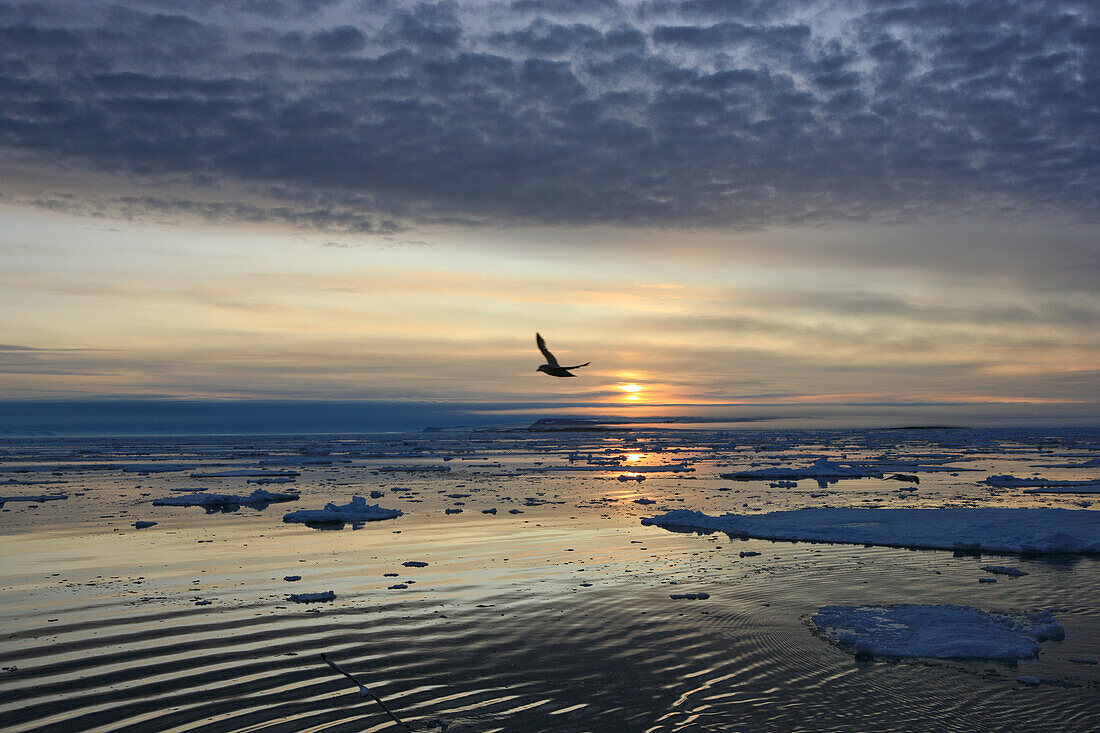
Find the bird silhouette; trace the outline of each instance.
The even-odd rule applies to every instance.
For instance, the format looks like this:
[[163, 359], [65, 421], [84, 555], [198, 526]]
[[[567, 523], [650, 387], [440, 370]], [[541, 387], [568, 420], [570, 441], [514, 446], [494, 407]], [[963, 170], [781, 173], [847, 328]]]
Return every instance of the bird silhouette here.
[[538, 367], [537, 371], [543, 372], [551, 376], [558, 377], [575, 377], [576, 375], [571, 373], [570, 370], [588, 366], [590, 362], [573, 366], [561, 366], [556, 358], [547, 348], [543, 337], [537, 333], [536, 340], [539, 349], [548, 362]]

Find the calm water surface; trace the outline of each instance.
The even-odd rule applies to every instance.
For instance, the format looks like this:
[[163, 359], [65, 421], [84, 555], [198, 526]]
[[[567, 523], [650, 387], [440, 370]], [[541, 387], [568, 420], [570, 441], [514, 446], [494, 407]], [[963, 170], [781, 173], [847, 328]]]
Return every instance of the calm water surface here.
[[[401, 717], [429, 731], [431, 719], [446, 718], [454, 731], [911, 731], [1100, 731], [1100, 665], [1075, 664], [1070, 657], [1100, 659], [1100, 560], [1093, 558], [974, 557], [943, 552], [739, 539], [642, 527], [638, 519], [682, 507], [714, 512], [762, 512], [809, 506], [1092, 506], [1088, 495], [1030, 495], [978, 483], [990, 474], [1076, 479], [1100, 477], [1100, 435], [1095, 431], [898, 431], [832, 432], [662, 431], [546, 434], [519, 431], [368, 436], [9, 440], [0, 445], [0, 483], [0, 496], [65, 493], [68, 499], [41, 503], [7, 502], [0, 515], [0, 723], [5, 730], [395, 731], [383, 712], [319, 660], [322, 650], [366, 683]], [[813, 634], [808, 618], [819, 606], [832, 604], [949, 603], [995, 610], [1053, 610], [1068, 631], [1065, 641], [1046, 644], [1039, 658], [1013, 666], [987, 662], [860, 661]], [[918, 492], [898, 492], [899, 482], [868, 478], [782, 489], [718, 478], [722, 472], [770, 465], [803, 466], [822, 456], [841, 461], [901, 465], [922, 478]], [[150, 505], [181, 487], [244, 495], [258, 488], [245, 477], [193, 479], [191, 473], [260, 468], [299, 472], [294, 483], [263, 488], [301, 491], [297, 502], [223, 512]], [[326, 531], [280, 521], [284, 513], [380, 491], [379, 504], [406, 512], [396, 520]], [[980, 585], [981, 563], [1024, 568], [1030, 575]], [[646, 481], [620, 481], [635, 466], [683, 466], [693, 471], [645, 472]], [[335, 591], [331, 603], [293, 604], [288, 593]], [[1015, 681], [1022, 673], [1051, 680], [1033, 689]], [[671, 600], [679, 592], [707, 592], [707, 601]], [[408, 471], [415, 466], [446, 467], [445, 473]], [[153, 528], [136, 530], [136, 520], [157, 521]]]

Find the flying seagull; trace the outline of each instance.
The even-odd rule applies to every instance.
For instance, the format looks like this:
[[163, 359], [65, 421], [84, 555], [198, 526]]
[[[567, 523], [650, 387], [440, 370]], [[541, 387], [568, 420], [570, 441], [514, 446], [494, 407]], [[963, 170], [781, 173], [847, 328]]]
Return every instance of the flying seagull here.
[[537, 333], [536, 340], [538, 347], [548, 362], [538, 367], [537, 371], [543, 372], [551, 376], [558, 377], [576, 377], [569, 371], [581, 367], [588, 366], [590, 362], [578, 365], [564, 367], [560, 365], [556, 358], [547, 348], [543, 337]]

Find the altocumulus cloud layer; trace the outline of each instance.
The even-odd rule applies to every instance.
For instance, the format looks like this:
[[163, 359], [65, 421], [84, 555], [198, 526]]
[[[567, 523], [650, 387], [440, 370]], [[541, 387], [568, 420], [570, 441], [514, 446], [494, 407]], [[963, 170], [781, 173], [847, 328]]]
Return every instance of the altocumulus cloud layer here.
[[[1094, 223], [1100, 208], [1100, 6], [1096, 2], [883, 0], [858, 2], [523, 0], [512, 2], [413, 3], [386, 0], [94, 1], [0, 2], [0, 145], [8, 199], [91, 213], [183, 212], [217, 220], [272, 220], [306, 228], [382, 233], [431, 222], [755, 227], [823, 221], [911, 219], [937, 213], [1060, 212]], [[78, 183], [107, 172], [154, 188], [143, 196]], [[41, 175], [61, 169], [70, 175], [64, 186]]]

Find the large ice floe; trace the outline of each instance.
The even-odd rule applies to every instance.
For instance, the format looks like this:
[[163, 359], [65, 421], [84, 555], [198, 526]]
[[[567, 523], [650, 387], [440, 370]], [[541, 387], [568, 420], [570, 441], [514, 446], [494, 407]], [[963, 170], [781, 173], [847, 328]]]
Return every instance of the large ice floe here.
[[662, 515], [641, 519], [642, 523], [672, 530], [719, 531], [735, 536], [780, 540], [862, 544], [915, 548], [1043, 554], [1100, 554], [1100, 511], [1043, 508], [949, 508], [937, 509], [885, 508], [809, 508], [754, 515], [727, 514], [716, 517], [689, 510], [674, 510]]
[[330, 502], [322, 510], [301, 510], [289, 513], [283, 517], [283, 521], [290, 523], [323, 524], [334, 525], [348, 523], [357, 523], [393, 519], [402, 515], [402, 511], [394, 509], [386, 509], [376, 505], [367, 504], [366, 498], [354, 495], [349, 503], [341, 506]]
[[811, 617], [815, 627], [826, 638], [860, 657], [961, 659], [976, 659], [1010, 661], [1035, 657], [1040, 650], [1040, 642], [1064, 639], [1065, 631], [1050, 612], [1023, 614], [996, 613], [965, 606], [912, 604], [891, 606], [825, 606]]

